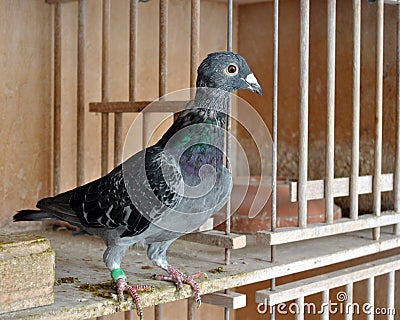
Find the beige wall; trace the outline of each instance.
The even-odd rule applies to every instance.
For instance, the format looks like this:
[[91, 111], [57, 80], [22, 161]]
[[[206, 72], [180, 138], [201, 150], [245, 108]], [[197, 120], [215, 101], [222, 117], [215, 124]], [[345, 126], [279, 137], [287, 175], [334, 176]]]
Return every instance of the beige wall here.
[[[280, 4], [279, 47], [279, 165], [278, 174], [283, 178], [296, 178], [298, 173], [297, 164], [299, 100], [299, 2], [295, 0], [282, 0]], [[312, 1], [310, 16], [309, 135], [309, 179], [320, 179], [324, 177], [325, 167], [326, 97], [326, 1]], [[264, 89], [264, 96], [260, 97], [241, 91], [240, 95], [253, 104], [258, 110], [270, 128], [272, 121], [271, 117], [272, 99], [273, 2], [267, 2], [240, 6], [239, 15], [239, 52], [244, 55], [258, 77]], [[336, 177], [349, 176], [350, 168], [352, 104], [352, 1], [337, 0], [336, 90], [335, 173]], [[373, 174], [373, 148], [375, 104], [375, 53], [376, 31], [376, 5], [362, 1], [362, 37], [361, 76], [360, 175]], [[384, 67], [383, 172], [393, 172], [394, 140], [395, 132], [396, 74], [396, 7], [385, 5]], [[361, 197], [360, 210], [367, 210], [371, 208], [371, 198]], [[391, 206], [391, 195], [385, 194], [383, 202], [384, 206]], [[344, 209], [348, 206], [347, 199], [337, 199]]]
[[[0, 0], [0, 42], [2, 46], [0, 52], [0, 95], [2, 124], [0, 128], [0, 172], [1, 178], [0, 193], [4, 196], [0, 206], [0, 227], [15, 228], [10, 219], [17, 209], [34, 207], [39, 198], [51, 195], [52, 131], [52, 40], [53, 9], [43, 0]], [[61, 172], [61, 191], [74, 187], [76, 183], [76, 123], [77, 1], [63, 4], [62, 15], [62, 49]], [[85, 180], [89, 181], [100, 176], [100, 114], [88, 113], [88, 103], [101, 101], [101, 7], [98, 0], [87, 0], [87, 20], [85, 114]], [[137, 91], [137, 100], [151, 100], [158, 97], [158, 0], [139, 4]], [[168, 92], [188, 87], [189, 83], [190, 35], [190, 2], [181, 0], [170, 0], [169, 5]], [[128, 100], [128, 38], [129, 0], [113, 0], [111, 10], [111, 31], [110, 92], [111, 100]], [[201, 60], [210, 52], [224, 50], [226, 46], [226, 5], [220, 2], [201, 1]], [[127, 132], [134, 115], [124, 115], [123, 136]], [[113, 116], [110, 120], [110, 150], [113, 151]], [[141, 148], [141, 132], [137, 133], [136, 151]], [[112, 152], [110, 152], [110, 170], [112, 167]], [[22, 229], [23, 223], [18, 225], [18, 229]]]
[[0, 228], [7, 224], [16, 209], [33, 206], [38, 199], [48, 194], [50, 189], [51, 143], [51, 119], [52, 115], [51, 102], [51, 60], [51, 32], [52, 12], [50, 7], [40, 0], [29, 1], [21, 0], [0, 0], [0, 7], [0, 109], [1, 122], [0, 127], [0, 193], [1, 197], [0, 208]]

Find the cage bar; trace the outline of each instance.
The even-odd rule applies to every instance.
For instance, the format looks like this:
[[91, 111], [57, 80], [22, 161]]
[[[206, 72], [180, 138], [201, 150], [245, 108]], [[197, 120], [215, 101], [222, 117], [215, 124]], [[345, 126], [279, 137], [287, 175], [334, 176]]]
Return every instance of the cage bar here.
[[309, 0], [301, 0], [300, 3], [300, 81], [299, 85], [300, 87], [299, 108], [300, 108], [299, 115], [299, 180], [298, 185], [299, 203], [298, 224], [300, 228], [305, 228], [307, 224], [307, 204], [306, 193], [308, 165], [308, 91], [309, 85], [308, 81], [309, 75], [309, 9], [310, 7]]
[[353, 97], [352, 108], [352, 142], [351, 165], [350, 190], [350, 218], [354, 219], [358, 219], [358, 211], [359, 167], [359, 147], [360, 133], [359, 135], [360, 127], [360, 84], [361, 38], [361, 0], [353, 0], [353, 75], [353, 84], [352, 93]]
[[167, 92], [167, 74], [168, 70], [167, 65], [167, 49], [168, 27], [168, 0], [160, 0], [159, 15], [159, 95], [160, 97], [164, 96]]
[[297, 311], [296, 309], [295, 319], [298, 320], [304, 320], [304, 296], [302, 296], [298, 298], [297, 297], [296, 301]]
[[[383, 96], [383, 35], [384, 13], [384, 5], [383, 0], [377, 0], [377, 18], [376, 53], [376, 102], [375, 125], [375, 141], [374, 164], [374, 177], [373, 186], [374, 208], [374, 214], [378, 216], [381, 214], [381, 180], [380, 182], [382, 167], [382, 118]], [[380, 229], [376, 227], [373, 231], [373, 238], [378, 240], [380, 236]]]
[[[396, 27], [397, 35], [397, 45], [396, 60], [397, 64], [396, 75], [396, 87], [397, 91], [396, 108], [396, 146], [395, 157], [394, 190], [394, 207], [396, 212], [400, 212], [400, 5], [397, 8], [397, 23]], [[394, 227], [394, 235], [400, 235], [400, 224], [396, 224]]]
[[[110, 61], [110, 11], [111, 5], [110, 0], [103, 0], [102, 7], [102, 74], [102, 79], [101, 86], [102, 102], [107, 103], [110, 97], [109, 92], [110, 83], [109, 79]], [[109, 113], [102, 113], [101, 118], [101, 174], [104, 175], [108, 172], [108, 161], [109, 139]]]
[[76, 166], [77, 174], [76, 180], [78, 186], [84, 183], [84, 149], [85, 145], [84, 140], [85, 118], [85, 51], [86, 29], [86, 0], [79, 0], [78, 7], [78, 34], [77, 69], [77, 162]]
[[326, 165], [325, 188], [325, 199], [326, 223], [332, 223], [333, 221], [334, 199], [332, 195], [333, 193], [334, 167], [334, 137], [335, 115], [335, 59], [336, 37], [335, 35], [336, 31], [336, 0], [329, 0], [328, 4], [327, 43], [327, 122], [326, 145]]
[[322, 291], [322, 301], [323, 310], [321, 314], [321, 320], [329, 320], [329, 311], [330, 313], [329, 306], [329, 289]]
[[345, 306], [344, 319], [347, 320], [352, 320], [353, 318], [353, 282], [349, 282], [351, 283], [346, 284], [345, 289]]
[[53, 190], [53, 194], [58, 194], [60, 191], [60, 179], [61, 141], [61, 59], [62, 55], [61, 50], [61, 32], [62, 10], [62, 5], [58, 2], [55, 6], [54, 23], [54, 83], [53, 92], [54, 96], [53, 109], [54, 114], [53, 123]]
[[200, 0], [191, 0], [191, 49], [190, 72], [190, 88], [196, 88], [197, 66], [199, 65], [200, 47]]
[[[367, 279], [367, 300], [366, 300], [369, 305], [373, 307], [371, 308], [374, 309], [374, 304], [375, 306], [374, 299], [374, 285], [375, 277], [372, 276]], [[374, 314], [372, 313], [370, 313], [366, 315], [366, 319], [369, 320], [373, 320], [374, 318]]]

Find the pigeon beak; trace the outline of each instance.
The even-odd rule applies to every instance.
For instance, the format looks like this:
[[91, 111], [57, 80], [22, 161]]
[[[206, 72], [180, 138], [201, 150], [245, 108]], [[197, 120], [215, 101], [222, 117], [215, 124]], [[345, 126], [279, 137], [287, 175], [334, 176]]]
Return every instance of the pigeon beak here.
[[246, 82], [247, 86], [246, 90], [247, 89], [260, 95], [262, 95], [262, 89], [253, 73], [249, 73], [243, 80]]

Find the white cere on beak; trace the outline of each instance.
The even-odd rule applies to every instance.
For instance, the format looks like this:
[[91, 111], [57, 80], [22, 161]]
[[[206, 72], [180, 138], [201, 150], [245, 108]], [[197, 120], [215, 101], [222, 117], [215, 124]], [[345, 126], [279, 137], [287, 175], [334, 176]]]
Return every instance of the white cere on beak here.
[[250, 84], [258, 84], [258, 82], [256, 78], [253, 73], [251, 73], [247, 75], [245, 79], [246, 82]]

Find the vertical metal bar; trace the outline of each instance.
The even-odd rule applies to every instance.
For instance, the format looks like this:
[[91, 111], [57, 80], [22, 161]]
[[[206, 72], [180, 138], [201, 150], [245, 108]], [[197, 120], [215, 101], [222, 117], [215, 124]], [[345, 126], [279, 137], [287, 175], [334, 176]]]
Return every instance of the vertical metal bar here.
[[353, 0], [353, 100], [352, 107], [353, 111], [352, 120], [352, 145], [351, 168], [350, 191], [350, 219], [358, 219], [358, 190], [359, 168], [359, 141], [360, 119], [360, 68], [361, 46], [361, 0]]
[[307, 191], [308, 151], [308, 99], [309, 77], [309, 9], [310, 7], [309, 0], [301, 0], [300, 3], [300, 85], [300, 98], [299, 105], [300, 109], [299, 122], [299, 178], [298, 185], [299, 205], [298, 224], [300, 228], [305, 228], [307, 224], [307, 204], [306, 195]]
[[[271, 231], [276, 232], [277, 222], [277, 165], [278, 143], [278, 138], [277, 134], [278, 130], [278, 69], [279, 55], [278, 57], [279, 49], [279, 0], [274, 0], [274, 22], [273, 31], [274, 29], [273, 38], [273, 89], [272, 114], [272, 137], [273, 141], [272, 154], [272, 192], [271, 227]], [[271, 248], [271, 262], [275, 262], [276, 258], [276, 246], [272, 245]]]
[[[382, 97], [383, 93], [383, 34], [384, 12], [384, 4], [383, 0], [377, 0], [377, 27], [376, 50], [376, 102], [375, 125], [375, 141], [374, 164], [373, 199], [374, 197], [374, 213], [377, 217], [381, 215], [381, 178], [382, 156], [382, 113], [383, 101]], [[380, 227], [373, 228], [373, 239], [378, 240], [380, 236]]]
[[58, 2], [55, 5], [54, 28], [54, 99], [54, 103], [53, 107], [54, 111], [53, 146], [53, 194], [55, 195], [60, 192], [60, 162], [61, 144], [60, 146], [61, 138], [61, 53], [61, 31], [62, 9], [62, 4]]
[[195, 300], [196, 299], [192, 297], [187, 299], [188, 301], [188, 305], [187, 320], [195, 320], [196, 318], [196, 313], [197, 305]]
[[395, 271], [390, 271], [388, 274], [387, 293], [387, 320], [394, 320], [395, 307], [394, 302], [395, 304]]
[[[109, 63], [110, 41], [110, 0], [103, 0], [102, 15], [102, 85], [102, 102], [106, 102], [109, 101]], [[109, 129], [109, 113], [102, 113], [101, 118], [101, 174], [104, 175], [108, 172], [108, 153], [109, 145], [108, 141]]]
[[[394, 190], [394, 209], [398, 214], [400, 211], [400, 4], [397, 8], [397, 54], [396, 58], [397, 62], [397, 72], [396, 76], [397, 88], [396, 113], [396, 144], [395, 167]], [[400, 224], [396, 224], [394, 227], [394, 235], [400, 235]]]
[[[137, 33], [138, 25], [138, 0], [130, 0], [130, 10], [129, 33], [129, 101], [136, 101], [136, 88], [137, 68], [136, 70], [137, 62], [137, 51], [138, 31]], [[147, 143], [146, 138], [144, 125], [146, 124], [142, 121], [142, 148], [145, 148]], [[144, 120], [145, 114], [146, 113], [142, 113], [142, 120]]]
[[159, 95], [160, 97], [164, 96], [167, 92], [167, 49], [168, 27], [168, 0], [160, 0], [160, 4], [159, 27]]
[[[233, 10], [233, 0], [228, 0], [227, 3], [228, 7], [227, 18], [227, 50], [232, 52], [232, 44], [233, 32], [232, 28]], [[231, 153], [231, 143], [230, 139], [231, 125], [232, 125], [231, 120], [232, 107], [229, 101], [227, 109], [227, 119], [226, 128], [227, 132], [226, 139], [226, 156], [228, 160], [227, 165], [229, 164]], [[231, 205], [230, 198], [226, 205], [225, 220], [226, 224], [225, 233], [228, 234], [230, 233], [231, 225], [230, 217]], [[225, 248], [225, 262], [227, 265], [230, 264], [230, 249]], [[229, 317], [229, 312], [227, 316]]]
[[335, 49], [336, 39], [335, 35], [336, 31], [336, 0], [328, 0], [328, 12], [327, 33], [328, 37], [327, 48], [327, 124], [326, 147], [326, 167], [325, 190], [325, 199], [326, 221], [328, 223], [333, 223], [333, 217], [334, 202], [333, 193], [334, 167], [334, 137], [335, 115]]
[[[227, 0], [227, 51], [232, 51], [233, 47], [233, 0]], [[231, 100], [229, 99], [227, 108], [227, 112], [226, 131], [227, 131], [226, 138], [226, 157], [227, 159], [226, 164], [228, 167], [230, 161], [231, 153], [231, 141], [230, 137], [232, 122], [231, 120], [232, 108]], [[225, 233], [229, 235], [231, 228], [231, 222], [230, 218], [231, 208], [231, 201], [229, 197], [226, 205], [225, 218], [225, 222], [226, 224], [225, 229]], [[230, 264], [231, 253], [229, 248], [225, 248], [225, 264], [228, 265]], [[229, 308], [224, 308], [224, 320], [229, 320], [230, 317]], [[225, 289], [225, 293], [229, 292]]]
[[136, 95], [136, 80], [137, 50], [137, 43], [138, 13], [138, 0], [130, 0], [130, 7], [129, 42], [129, 101], [135, 101]]
[[270, 320], [275, 320], [275, 316], [276, 314], [275, 309], [275, 305], [271, 305], [273, 306], [270, 306]]
[[353, 283], [350, 283], [345, 286], [346, 299], [345, 304], [344, 319], [347, 320], [352, 320], [353, 318]]
[[279, 43], [279, 0], [274, 0], [274, 15], [273, 52], [273, 90], [272, 113], [272, 137], [273, 141], [272, 156], [272, 197], [271, 226], [271, 230], [272, 232], [276, 231], [277, 223], [277, 211], [276, 213], [277, 205], [277, 169], [278, 139], [278, 81]]
[[190, 70], [190, 85], [191, 89], [196, 87], [197, 67], [199, 65], [200, 45], [200, 0], [191, 0], [191, 47]]
[[[160, 0], [159, 9], [159, 95], [160, 97], [164, 96], [167, 92], [167, 54], [168, 32], [168, 0]], [[163, 305], [159, 305], [155, 306], [155, 320], [161, 320], [163, 317]], [[143, 112], [143, 135], [144, 143], [147, 144], [145, 133], [146, 133], [146, 116]]]
[[77, 185], [80, 185], [84, 183], [84, 133], [85, 125], [84, 127], [85, 115], [85, 49], [86, 27], [86, 0], [79, 0], [78, 9], [78, 38], [77, 61]]
[[[367, 279], [367, 301], [366, 301], [370, 307], [370, 311], [374, 310], [374, 277], [371, 277]], [[371, 313], [367, 313], [366, 318], [366, 320], [374, 320], [374, 312], [370, 312]]]
[[296, 299], [296, 304], [297, 308], [296, 312], [295, 317], [296, 320], [304, 320], [304, 297], [301, 297]]
[[324, 290], [322, 293], [322, 303], [323, 309], [321, 309], [321, 320], [329, 320], [329, 314], [330, 310], [329, 305], [329, 290]]

